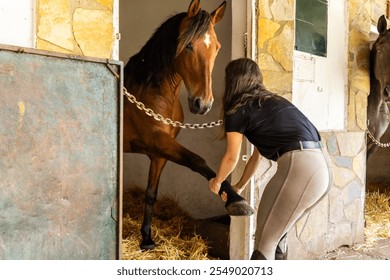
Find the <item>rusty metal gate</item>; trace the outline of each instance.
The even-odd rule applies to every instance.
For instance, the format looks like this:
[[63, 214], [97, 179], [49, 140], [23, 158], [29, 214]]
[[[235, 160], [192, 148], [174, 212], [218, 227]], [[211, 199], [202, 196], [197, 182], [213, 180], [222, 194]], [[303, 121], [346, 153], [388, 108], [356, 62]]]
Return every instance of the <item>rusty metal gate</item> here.
[[121, 92], [122, 80], [115, 77], [113, 70], [122, 78], [122, 63], [82, 57], [76, 57], [33, 50], [21, 50], [10, 46], [0, 45], [0, 259], [119, 259], [121, 254], [122, 149], [121, 141], [122, 119], [122, 96]]

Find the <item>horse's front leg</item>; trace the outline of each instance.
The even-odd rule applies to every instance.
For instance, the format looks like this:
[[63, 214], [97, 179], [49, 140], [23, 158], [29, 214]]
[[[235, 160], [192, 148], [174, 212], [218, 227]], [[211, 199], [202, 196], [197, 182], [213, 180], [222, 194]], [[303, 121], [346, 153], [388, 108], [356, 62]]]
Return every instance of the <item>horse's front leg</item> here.
[[[216, 173], [209, 167], [204, 159], [181, 145], [174, 139], [163, 133], [159, 133], [155, 135], [155, 146], [159, 155], [160, 156], [178, 164], [185, 166], [205, 177], [208, 181], [216, 176]], [[254, 212], [253, 208], [245, 201], [245, 199], [236, 193], [229, 182], [226, 179], [221, 185], [220, 195], [224, 191], [227, 195], [227, 201], [225, 206], [229, 214], [233, 216], [248, 216], [253, 214]]]
[[160, 177], [167, 160], [163, 158], [151, 158], [151, 160], [148, 179], [148, 183], [147, 188], [145, 194], [145, 203], [144, 218], [143, 223], [141, 228], [142, 242], [140, 246], [142, 250], [149, 250], [155, 248], [155, 244], [151, 236], [151, 223], [153, 212], [153, 207], [155, 202], [157, 198], [157, 194]]

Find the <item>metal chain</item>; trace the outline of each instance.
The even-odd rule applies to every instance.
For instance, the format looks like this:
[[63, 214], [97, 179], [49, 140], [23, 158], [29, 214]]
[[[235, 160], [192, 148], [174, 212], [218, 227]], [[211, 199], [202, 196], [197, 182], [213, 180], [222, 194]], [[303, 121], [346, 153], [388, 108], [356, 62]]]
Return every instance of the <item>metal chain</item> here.
[[[152, 109], [148, 108], [146, 108], [144, 104], [141, 102], [136, 100], [136, 97], [130, 93], [129, 93], [125, 87], [123, 87], [123, 93], [131, 103], [135, 104], [138, 109], [145, 112], [146, 114], [147, 115], [152, 117], [156, 120], [162, 122], [167, 125], [170, 125], [174, 127], [179, 127], [185, 129], [187, 128], [192, 129], [196, 129], [211, 128], [219, 126], [224, 122], [221, 120], [216, 121], [218, 122], [213, 122], [200, 124], [196, 124], [182, 123], [178, 121], [173, 121], [173, 120], [169, 118], [165, 118], [160, 114], [155, 113]], [[120, 77], [118, 73], [113, 69], [109, 63], [108, 59], [106, 65], [108, 68], [119, 81]]]
[[170, 125], [174, 127], [179, 127], [185, 129], [187, 128], [192, 129], [196, 129], [211, 128], [219, 126], [224, 122], [221, 120], [216, 121], [218, 122], [213, 122], [200, 124], [196, 124], [182, 123], [178, 121], [173, 121], [172, 119], [168, 118], [164, 118], [161, 114], [155, 113], [152, 109], [145, 107], [145, 105], [141, 102], [136, 100], [136, 97], [130, 93], [129, 93], [125, 87], [123, 87], [123, 92], [124, 94], [131, 103], [135, 104], [138, 109], [145, 112], [145, 114], [152, 117], [156, 120], [162, 122], [167, 125]]
[[382, 143], [376, 139], [375, 138], [368, 129], [366, 130], [367, 134], [372, 141], [378, 146], [384, 148], [390, 147], [390, 142], [386, 143]]

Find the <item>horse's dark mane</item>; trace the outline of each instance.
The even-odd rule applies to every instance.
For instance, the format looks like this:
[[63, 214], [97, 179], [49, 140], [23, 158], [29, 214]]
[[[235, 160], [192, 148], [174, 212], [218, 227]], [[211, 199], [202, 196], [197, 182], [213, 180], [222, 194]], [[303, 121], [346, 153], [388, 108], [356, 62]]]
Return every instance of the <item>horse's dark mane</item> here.
[[371, 81], [374, 77], [374, 68], [375, 52], [375, 45], [376, 47], [375, 43], [374, 43], [371, 48], [369, 54], [370, 60], [369, 62], [370, 76]]
[[172, 63], [177, 54], [184, 49], [186, 45], [194, 39], [198, 38], [207, 32], [211, 19], [211, 15], [202, 9], [196, 16], [192, 17], [186, 29], [179, 36], [179, 26], [181, 22], [188, 13], [180, 13], [173, 16], [167, 20], [156, 30], [152, 36], [136, 55], [131, 57], [124, 70], [125, 80], [127, 76], [132, 76], [132, 82], [156, 87], [160, 85], [166, 73], [172, 72]]

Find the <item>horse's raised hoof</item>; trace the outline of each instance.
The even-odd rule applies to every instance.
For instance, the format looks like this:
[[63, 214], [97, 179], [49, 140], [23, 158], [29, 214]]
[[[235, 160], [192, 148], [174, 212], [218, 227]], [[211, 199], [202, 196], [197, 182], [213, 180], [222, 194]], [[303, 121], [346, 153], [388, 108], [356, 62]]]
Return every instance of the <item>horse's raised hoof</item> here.
[[253, 209], [245, 199], [225, 204], [225, 207], [229, 215], [234, 216], [250, 216], [254, 214], [254, 210]]
[[140, 246], [141, 250], [144, 251], [155, 249], [155, 245], [154, 241], [150, 240], [152, 241], [146, 242], [143, 241]]

